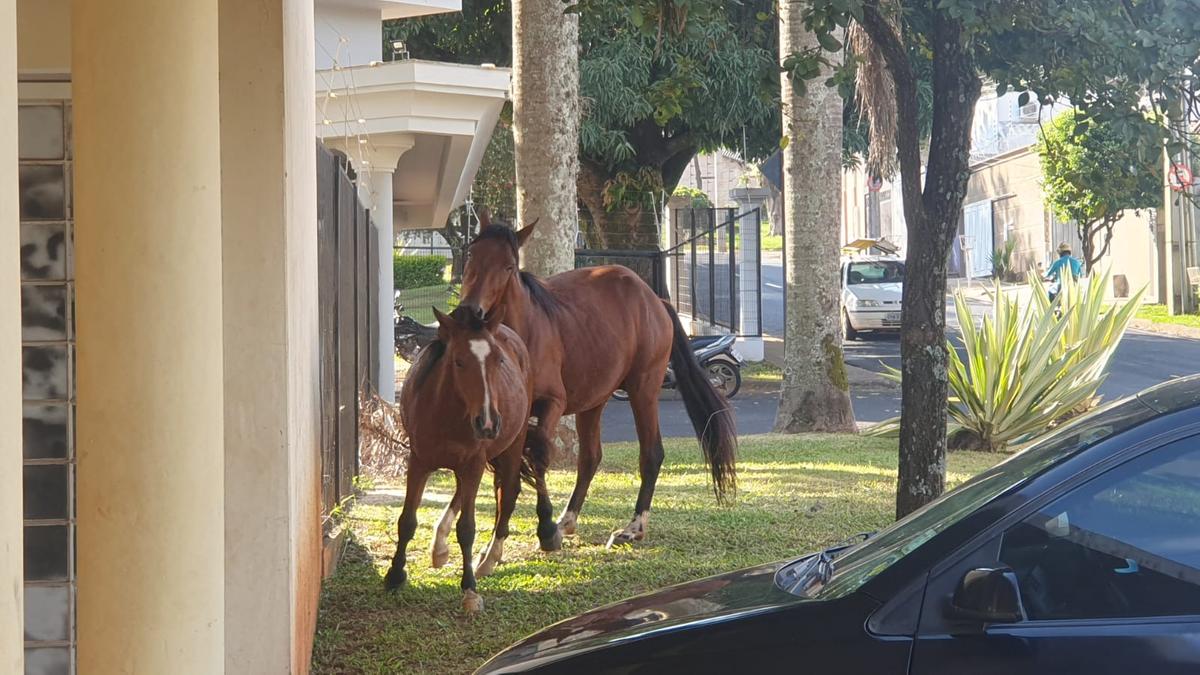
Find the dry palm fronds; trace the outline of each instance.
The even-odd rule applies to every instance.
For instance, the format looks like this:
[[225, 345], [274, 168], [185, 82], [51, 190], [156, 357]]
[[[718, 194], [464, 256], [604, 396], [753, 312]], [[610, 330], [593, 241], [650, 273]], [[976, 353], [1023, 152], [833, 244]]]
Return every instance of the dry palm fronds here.
[[896, 134], [897, 130], [897, 110], [895, 86], [881, 51], [861, 25], [853, 23], [848, 30], [849, 49], [859, 62], [856, 70], [855, 95], [860, 112], [868, 118], [869, 144], [866, 168], [870, 175], [885, 178], [892, 178], [897, 172]]
[[359, 462], [361, 470], [372, 476], [384, 479], [393, 479], [403, 475], [407, 467], [409, 455], [408, 437], [403, 424], [399, 406], [389, 403], [373, 393], [364, 393], [360, 401], [359, 427], [360, 431]]

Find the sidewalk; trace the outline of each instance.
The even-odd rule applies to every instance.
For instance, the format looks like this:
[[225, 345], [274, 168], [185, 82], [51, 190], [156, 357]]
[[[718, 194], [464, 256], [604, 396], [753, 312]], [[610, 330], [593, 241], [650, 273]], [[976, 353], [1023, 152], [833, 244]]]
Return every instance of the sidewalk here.
[[[899, 390], [899, 385], [880, 374], [846, 363], [845, 367], [847, 372], [847, 378], [852, 391], [875, 390]], [[764, 336], [764, 360], [779, 368], [783, 368], [784, 362], [783, 339], [775, 336]]]

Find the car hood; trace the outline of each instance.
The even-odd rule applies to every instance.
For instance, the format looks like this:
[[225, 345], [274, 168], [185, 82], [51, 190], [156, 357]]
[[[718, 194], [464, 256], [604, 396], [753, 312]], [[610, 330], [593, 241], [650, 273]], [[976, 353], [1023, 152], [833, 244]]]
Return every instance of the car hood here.
[[860, 299], [865, 299], [900, 302], [902, 298], [902, 283], [896, 282], [891, 283], [873, 283], [857, 284], [846, 286], [846, 290]]
[[602, 607], [555, 624], [521, 641], [494, 657], [477, 671], [477, 675], [521, 671], [523, 666], [553, 662], [572, 654], [590, 651], [609, 645], [645, 638], [665, 631], [681, 630], [771, 610], [806, 601], [777, 588], [774, 583], [775, 572], [788, 562], [777, 562], [683, 584]]

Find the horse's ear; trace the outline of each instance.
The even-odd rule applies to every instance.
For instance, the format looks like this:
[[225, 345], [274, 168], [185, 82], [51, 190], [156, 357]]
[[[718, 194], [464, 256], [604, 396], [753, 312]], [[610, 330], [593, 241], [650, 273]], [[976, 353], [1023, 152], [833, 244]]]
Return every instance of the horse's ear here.
[[448, 339], [450, 331], [456, 328], [458, 324], [455, 319], [443, 313], [435, 307], [432, 308], [433, 313], [439, 325], [439, 339], [444, 340]]
[[528, 225], [521, 229], [516, 231], [516, 235], [518, 243], [518, 248], [524, 245], [532, 233], [534, 228], [540, 219], [541, 218], [536, 218]]
[[492, 308], [485, 320], [485, 328], [490, 333], [495, 333], [501, 324], [505, 313], [505, 305], [497, 305]]
[[491, 226], [490, 211], [487, 206], [480, 206], [477, 210], [477, 215], [479, 222], [480, 229], [481, 229]]

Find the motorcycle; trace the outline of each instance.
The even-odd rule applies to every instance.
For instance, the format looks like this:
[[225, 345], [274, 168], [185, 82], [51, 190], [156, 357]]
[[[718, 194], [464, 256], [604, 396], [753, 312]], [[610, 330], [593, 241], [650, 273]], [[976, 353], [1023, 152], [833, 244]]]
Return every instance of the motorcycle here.
[[[737, 351], [733, 347], [736, 337], [732, 335], [704, 335], [689, 338], [696, 360], [707, 373], [713, 386], [729, 400], [739, 392], [742, 381], [740, 370], [745, 362]], [[663, 385], [663, 389], [675, 389], [677, 384], [672, 367], [668, 366]], [[612, 394], [614, 399], [624, 401], [628, 400], [628, 393], [619, 389]]]

